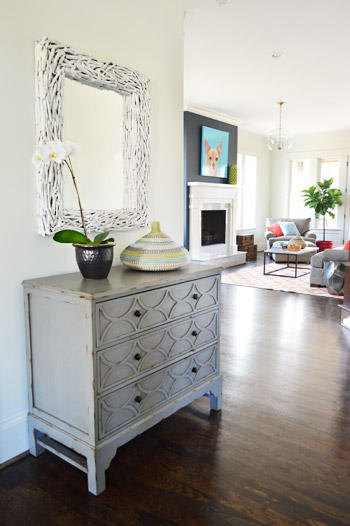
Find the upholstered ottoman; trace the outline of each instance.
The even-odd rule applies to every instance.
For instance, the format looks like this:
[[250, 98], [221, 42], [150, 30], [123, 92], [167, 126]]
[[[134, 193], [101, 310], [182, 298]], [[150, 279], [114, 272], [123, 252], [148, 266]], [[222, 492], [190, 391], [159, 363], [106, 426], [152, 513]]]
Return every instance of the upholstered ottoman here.
[[[275, 254], [271, 254], [272, 259], [277, 263], [283, 263], [287, 262], [287, 257], [283, 252], [281, 249], [281, 253]], [[313, 253], [306, 253], [308, 254], [300, 255], [298, 257], [298, 263], [310, 263], [311, 258], [314, 256]], [[312, 247], [316, 248], [315, 244], [311, 242], [306, 242], [306, 244], [308, 248], [312, 248]], [[290, 256], [289, 262], [295, 262], [295, 256]]]

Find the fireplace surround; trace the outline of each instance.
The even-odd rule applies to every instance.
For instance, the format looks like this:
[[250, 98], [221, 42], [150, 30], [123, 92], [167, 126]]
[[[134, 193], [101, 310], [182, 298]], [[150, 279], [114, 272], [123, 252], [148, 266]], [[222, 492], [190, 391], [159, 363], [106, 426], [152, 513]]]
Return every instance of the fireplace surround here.
[[216, 264], [227, 267], [245, 263], [246, 259], [246, 252], [237, 252], [236, 236], [237, 188], [232, 185], [211, 183], [189, 182], [189, 244], [190, 256], [193, 261], [211, 264]]

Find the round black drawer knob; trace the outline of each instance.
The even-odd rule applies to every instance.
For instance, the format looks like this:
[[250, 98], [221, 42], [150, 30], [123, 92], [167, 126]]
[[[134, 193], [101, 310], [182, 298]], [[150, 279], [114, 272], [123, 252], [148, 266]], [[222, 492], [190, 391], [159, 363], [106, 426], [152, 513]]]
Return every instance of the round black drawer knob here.
[[141, 313], [142, 314], [140, 310], [136, 310], [134, 314], [136, 317], [141, 317]]
[[134, 359], [138, 361], [141, 360], [142, 357], [140, 353], [136, 353], [134, 356]]
[[192, 334], [194, 337], [198, 336], [198, 333], [195, 329], [194, 331], [193, 329]]
[[198, 300], [199, 297], [198, 294], [193, 294], [193, 298], [194, 300]]
[[141, 396], [136, 396], [135, 398], [135, 402], [138, 403], [140, 403], [142, 400]]
[[197, 373], [198, 372], [198, 368], [197, 367], [193, 367], [192, 370], [193, 373]]

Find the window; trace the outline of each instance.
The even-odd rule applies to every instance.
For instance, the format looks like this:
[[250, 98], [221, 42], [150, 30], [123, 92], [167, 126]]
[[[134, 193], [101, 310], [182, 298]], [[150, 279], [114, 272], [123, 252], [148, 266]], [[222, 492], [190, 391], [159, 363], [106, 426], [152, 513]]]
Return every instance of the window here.
[[[324, 159], [320, 159], [320, 180], [328, 179], [333, 178], [334, 181], [332, 187], [339, 188], [339, 164], [340, 164], [338, 159], [328, 160]], [[326, 228], [337, 228], [337, 216], [339, 208], [340, 207], [336, 207], [333, 212], [335, 214], [335, 218], [333, 219], [328, 215], [326, 215]], [[316, 222], [316, 228], [323, 228], [323, 219], [319, 218]]]
[[255, 228], [256, 189], [257, 157], [250, 155], [242, 154], [238, 153], [237, 161], [238, 179], [238, 183], [237, 188], [238, 192], [237, 207], [237, 230], [244, 229]]
[[[315, 228], [323, 228], [323, 218], [314, 219], [314, 211], [304, 205], [304, 198], [302, 194], [302, 190], [306, 189], [320, 181], [331, 178], [334, 178], [333, 187], [339, 187], [339, 173], [340, 159], [326, 159], [318, 158], [318, 165], [315, 157], [312, 164], [311, 159], [290, 160], [290, 183], [289, 206], [289, 217], [301, 218], [304, 217], [313, 217], [313, 224]], [[334, 211], [336, 217], [332, 220], [327, 214], [326, 219], [326, 224], [327, 228], [337, 228], [337, 216], [338, 206]]]
[[312, 183], [310, 180], [310, 160], [295, 160], [297, 161], [291, 161], [290, 171], [291, 170], [290, 188], [289, 209], [289, 217], [299, 218], [310, 217], [310, 207], [305, 207], [302, 190], [307, 189]]

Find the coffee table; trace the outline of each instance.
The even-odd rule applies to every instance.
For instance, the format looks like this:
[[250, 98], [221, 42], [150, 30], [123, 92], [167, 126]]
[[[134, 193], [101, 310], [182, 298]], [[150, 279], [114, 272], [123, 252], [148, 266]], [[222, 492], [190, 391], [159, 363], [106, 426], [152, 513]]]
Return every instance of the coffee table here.
[[[272, 275], [280, 277], [297, 278], [305, 275], [310, 273], [310, 269], [306, 270], [308, 271], [298, 275], [298, 270], [306, 269], [305, 267], [298, 267], [298, 257], [305, 254], [310, 253], [317, 253], [319, 247], [306, 247], [297, 252], [286, 249], [281, 249], [271, 248], [264, 251], [264, 260], [263, 275]], [[281, 268], [267, 272], [266, 271], [266, 256], [272, 254], [280, 254], [282, 253], [287, 256], [287, 265]], [[294, 275], [289, 275], [277, 273], [284, 270], [290, 268], [296, 269]], [[290, 256], [295, 256], [295, 262], [290, 262]]]

